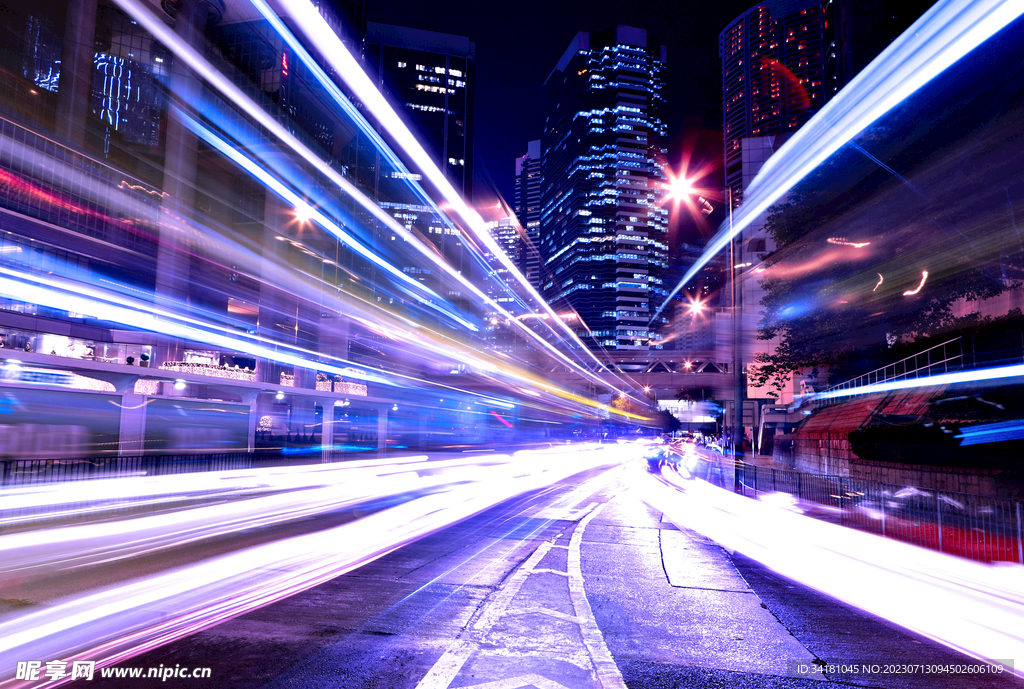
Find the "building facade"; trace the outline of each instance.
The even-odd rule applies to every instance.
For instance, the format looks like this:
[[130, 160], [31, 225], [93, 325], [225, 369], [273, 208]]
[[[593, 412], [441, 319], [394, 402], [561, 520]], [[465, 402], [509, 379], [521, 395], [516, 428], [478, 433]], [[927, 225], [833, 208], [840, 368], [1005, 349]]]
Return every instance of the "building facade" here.
[[[795, 131], [813, 116], [837, 89], [835, 83], [844, 73], [842, 35], [827, 29], [826, 12], [820, 0], [768, 0], [753, 7], [732, 21], [719, 35], [719, 49], [722, 67], [723, 105], [723, 135], [725, 151], [725, 184], [733, 190], [734, 205], [741, 203], [743, 190], [742, 139], [784, 135]], [[828, 15], [835, 15], [834, 2], [827, 0]], [[830, 75], [835, 77], [826, 88], [826, 64]]]
[[541, 266], [539, 249], [540, 237], [540, 208], [542, 187], [541, 168], [541, 140], [528, 142], [527, 153], [515, 160], [515, 213], [525, 234], [520, 255], [520, 269], [534, 288], [540, 290], [540, 285]]
[[[350, 101], [322, 87], [329, 65], [290, 43], [274, 28], [278, 17], [262, 17], [237, 6], [188, 0], [142, 7], [133, 15], [95, 0], [70, 0], [55, 6], [20, 3], [2, 8], [0, 58], [0, 264], [6, 274], [0, 293], [0, 392], [10, 412], [0, 423], [0, 458], [21, 458], [329, 448], [336, 444], [373, 449], [403, 436], [422, 437], [426, 399], [434, 410], [438, 398], [402, 386], [403, 406], [394, 405], [379, 369], [432, 381], [437, 364], [393, 337], [409, 321], [476, 338], [484, 310], [466, 301], [459, 267], [424, 259], [462, 246], [459, 230], [443, 218]], [[362, 43], [362, 26], [347, 26], [325, 6], [320, 12], [343, 41]], [[452, 80], [462, 66], [452, 58], [444, 63]]]
[[547, 79], [543, 93], [542, 177], [543, 181], [540, 216], [540, 248], [543, 296], [552, 304], [570, 306], [579, 316], [578, 335], [591, 348], [648, 349], [653, 333], [647, 322], [666, 295], [662, 275], [667, 263], [667, 210], [661, 203], [665, 191], [665, 138], [663, 81], [667, 55], [663, 46], [648, 46], [645, 30], [621, 25], [607, 32], [579, 32]]
[[377, 85], [390, 99], [453, 185], [467, 201], [472, 202], [475, 44], [466, 37], [369, 22], [364, 43], [364, 58], [368, 68], [377, 75]]

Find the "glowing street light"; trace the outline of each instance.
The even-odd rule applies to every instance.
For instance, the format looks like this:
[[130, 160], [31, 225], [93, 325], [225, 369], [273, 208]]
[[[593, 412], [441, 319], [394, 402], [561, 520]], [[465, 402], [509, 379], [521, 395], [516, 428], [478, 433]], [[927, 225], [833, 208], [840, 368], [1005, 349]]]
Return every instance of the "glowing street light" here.
[[[721, 189], [725, 194], [728, 207], [729, 231], [729, 277], [731, 298], [730, 302], [732, 314], [733, 357], [734, 410], [732, 422], [732, 437], [734, 464], [742, 451], [743, 425], [742, 417], [744, 390], [741, 370], [742, 366], [740, 346], [740, 319], [736, 269], [739, 267], [736, 262], [737, 243], [741, 245], [742, 239], [733, 235], [733, 199], [732, 188], [728, 186]], [[677, 177], [669, 173], [669, 182], [666, 186], [668, 197], [678, 202], [683, 202], [696, 198], [701, 213], [709, 212], [710, 206], [693, 185], [692, 180], [681, 175]], [[690, 313], [694, 314], [694, 308], [691, 302]], [[651, 321], [657, 317], [657, 312]]]
[[667, 186], [668, 190], [668, 196], [672, 199], [678, 201], [683, 201], [688, 199], [695, 194], [695, 192], [692, 181], [684, 177], [670, 177], [670, 181]]
[[704, 302], [703, 302], [698, 298], [690, 297], [690, 300], [687, 306], [688, 313], [692, 316], [702, 315], [703, 311], [707, 308]]
[[310, 222], [313, 216], [314, 212], [312, 208], [305, 204], [298, 204], [295, 209], [294, 214], [294, 218], [300, 225], [304, 225]]

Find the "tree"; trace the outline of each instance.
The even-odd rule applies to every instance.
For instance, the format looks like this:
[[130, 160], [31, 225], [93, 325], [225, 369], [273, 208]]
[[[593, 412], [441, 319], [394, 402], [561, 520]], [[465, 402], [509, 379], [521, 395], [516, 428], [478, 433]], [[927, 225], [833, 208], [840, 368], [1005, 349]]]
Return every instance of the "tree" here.
[[[765, 226], [778, 248], [763, 257], [761, 286], [766, 290], [758, 337], [764, 340], [779, 338], [773, 353], [756, 355], [751, 384], [770, 387], [776, 394], [793, 374], [803, 369], [858, 367], [864, 372], [888, 362], [891, 345], [937, 331], [955, 332], [959, 326], [970, 327], [970, 318], [958, 323], [952, 307], [959, 299], [976, 300], [997, 295], [1014, 283], [1006, 278], [1004, 242], [995, 240], [1003, 226], [985, 227], [969, 236], [952, 223], [963, 221], [958, 214], [951, 214], [939, 196], [923, 198], [908, 191], [901, 181], [865, 168], [849, 152], [818, 168], [768, 212]], [[1021, 266], [1019, 254], [1011, 258]]]
[[663, 433], [670, 434], [677, 432], [682, 428], [682, 422], [670, 412], [667, 410], [660, 410], [657, 415], [659, 425]]

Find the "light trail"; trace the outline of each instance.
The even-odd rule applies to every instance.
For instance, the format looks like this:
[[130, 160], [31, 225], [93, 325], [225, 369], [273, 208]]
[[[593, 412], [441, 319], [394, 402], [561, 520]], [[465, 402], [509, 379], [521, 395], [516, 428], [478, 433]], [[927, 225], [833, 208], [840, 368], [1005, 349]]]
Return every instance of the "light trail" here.
[[[136, 19], [146, 29], [232, 102], [250, 115], [341, 189], [378, 220], [417, 247], [433, 262], [437, 257], [403, 226], [341, 176], [338, 172], [308, 148], [215, 68], [138, 0], [114, 0], [122, 9]], [[478, 215], [469, 209], [436, 167], [403, 123], [404, 134], [400, 140], [418, 149], [439, 180], [432, 179], [443, 192], [450, 193], [449, 203], [458, 210], [465, 209], [468, 218], [475, 216], [475, 224], [471, 224], [486, 246], [509, 267], [511, 274], [518, 276], [528, 284], [497, 244]], [[607, 381], [573, 361], [538, 334], [526, 326], [521, 326], [521, 330], [536, 343], [592, 381], [607, 385]], [[490, 306], [511, 320], [512, 315], [445, 263], [445, 271], [456, 277], [470, 290]], [[359, 70], [362, 79], [360, 95], [390, 107], [365, 75]], [[312, 13], [336, 44], [331, 46], [355, 64], [350, 54], [316, 10], [310, 6]], [[564, 328], [586, 353], [599, 363], [595, 355], [581, 343], [571, 328], [562, 323]], [[539, 302], [554, 316], [549, 305], [530, 287]], [[400, 119], [391, 111], [394, 119], [401, 124]]]
[[[359, 466], [334, 465], [329, 471], [279, 471], [264, 475], [255, 492], [246, 487], [254, 485], [253, 476], [241, 475], [243, 486], [234, 490], [247, 493], [242, 499], [117, 520], [28, 531], [0, 536], [0, 581], [33, 574], [137, 557], [215, 537], [234, 534], [241, 531], [290, 522], [404, 494], [429, 492], [461, 483], [502, 478], [514, 478], [522, 468], [507, 455], [491, 454], [481, 457], [429, 462], [407, 462], [395, 466], [366, 464]], [[189, 474], [171, 481], [177, 496], [208, 500], [227, 497], [224, 493], [182, 490], [188, 477], [196, 484], [214, 485], [222, 478]], [[73, 512], [63, 512], [61, 518], [83, 514], [82, 507]], [[75, 482], [81, 503], [82, 482]]]
[[[323, 583], [411, 542], [525, 492], [540, 489], [588, 469], [618, 464], [635, 456], [635, 448], [625, 446], [580, 445], [560, 448], [560, 461], [552, 462], [548, 452], [517, 452], [515, 460], [482, 480], [442, 493], [419, 498], [338, 527], [255, 547], [93, 593], [89, 593], [0, 622], [0, 666], [7, 679], [13, 675], [17, 660], [35, 657], [96, 660], [99, 667], [111, 665], [219, 622]], [[10, 678], [1, 687], [25, 686]], [[35, 682], [32, 686], [55, 686]]]
[[978, 383], [994, 381], [1010, 381], [1024, 377], [1024, 363], [1004, 366], [933, 375], [905, 380], [870, 384], [856, 387], [837, 389], [805, 396], [802, 401], [835, 399], [845, 397], [925, 387], [942, 386], [970, 383]]
[[848, 246], [859, 249], [870, 245], [872, 242], [852, 242], [848, 241], [844, 238], [837, 238], [831, 237], [826, 240], [827, 243], [844, 246]]
[[921, 280], [919, 284], [916, 288], [912, 290], [908, 290], [903, 292], [903, 296], [911, 296], [915, 295], [919, 293], [923, 287], [927, 279], [928, 275], [928, 271], [922, 271], [922, 275]]
[[446, 466], [444, 462], [427, 462], [427, 455], [411, 455], [399, 458], [346, 461], [342, 464], [312, 464], [161, 475], [117, 476], [88, 479], [89, 499], [84, 502], [82, 492], [83, 483], [79, 481], [32, 484], [0, 488], [0, 515], [17, 510], [55, 508], [84, 503], [123, 505], [126, 499], [171, 499], [187, 495], [210, 496], [229, 496], [242, 493], [255, 495], [266, 491], [298, 490], [329, 485], [346, 479], [340, 473], [336, 479], [329, 476], [340, 471], [369, 469], [383, 476], [391, 472]]
[[709, 243], [707, 249], [682, 278], [650, 320], [654, 321], [676, 294], [734, 238], [812, 171], [869, 126], [1024, 13], [1024, 4], [1016, 0], [940, 0], [827, 103], [767, 160], [746, 191], [744, 201], [735, 212], [732, 226], [721, 229]]
[[[441, 192], [447, 202], [472, 230], [478, 239], [503, 265], [509, 272], [562, 329], [575, 344], [596, 363], [601, 364], [600, 360], [558, 316], [511, 260], [490, 233], [479, 214], [468, 206], [402, 120], [378, 90], [314, 5], [304, 0], [281, 0], [281, 4], [310, 41], [345, 81], [364, 105], [369, 109], [434, 186]], [[582, 371], [588, 370], [577, 366]]]
[[[0, 267], [0, 292], [20, 301], [27, 301], [57, 309], [86, 313], [93, 317], [164, 335], [199, 341], [310, 370], [334, 374], [397, 388], [412, 381], [424, 388], [436, 387], [490, 400], [492, 396], [470, 389], [465, 389], [394, 372], [376, 369], [290, 345], [260, 338], [244, 339], [223, 334], [236, 331], [168, 312], [150, 303], [95, 290], [79, 283], [70, 283], [48, 276], [21, 273]], [[482, 372], [538, 387], [562, 399], [593, 409], [597, 409], [635, 420], [643, 420], [647, 417], [616, 409], [574, 394], [531, 374], [480, 357], [465, 350], [456, 353], [446, 349], [441, 353], [464, 362]], [[405, 341], [429, 349], [438, 347], [421, 335], [411, 335]], [[221, 332], [213, 332], [205, 328], [216, 328]], [[339, 363], [323, 361], [328, 358]]]
[[[782, 501], [756, 501], [696, 480], [684, 480], [669, 470], [663, 473], [678, 489], [667, 486], [637, 467], [637, 482], [642, 484], [642, 498], [680, 527], [694, 529], [727, 548], [741, 552], [789, 578], [974, 657], [992, 661], [1024, 658], [1024, 569], [1016, 565], [987, 565], [931, 551], [890, 539], [817, 520], [786, 509]], [[1011, 670], [1024, 678], [1024, 669], [1018, 665]]]
[[433, 300], [448, 303], [432, 290], [366, 248], [325, 215], [310, 207], [296, 194], [287, 188], [248, 158], [183, 112], [177, 113], [193, 132], [262, 183], [296, 208], [303, 208], [309, 219], [315, 222], [345, 245], [367, 260], [381, 268], [400, 281], [426, 293], [427, 297], [413, 294], [419, 303], [439, 311], [444, 315], [474, 332], [479, 330], [476, 326], [448, 310], [442, 309]]
[[[220, 138], [191, 118], [182, 113], [180, 115], [198, 135], [296, 207], [305, 205], [300, 198]], [[465, 287], [470, 289], [506, 318], [514, 320], [513, 316], [505, 309], [470, 283], [439, 257], [424, 247], [424, 253], [432, 258], [437, 264], [455, 275]], [[531, 329], [515, 323], [534, 340], [539, 343], [564, 362], [595, 382], [606, 384], [605, 380], [596, 376], [590, 371], [579, 366]], [[314, 209], [309, 209], [309, 216], [333, 233], [342, 231], [334, 223]], [[435, 304], [430, 305], [474, 332], [478, 329], [451, 312], [442, 310]], [[471, 357], [477, 366], [493, 367], [493, 364], [483, 364], [479, 358]], [[466, 356], [463, 351], [461, 360], [466, 362]], [[416, 298], [425, 303], [421, 297]], [[451, 356], [449, 351], [444, 355]], [[617, 387], [615, 392], [621, 392]]]

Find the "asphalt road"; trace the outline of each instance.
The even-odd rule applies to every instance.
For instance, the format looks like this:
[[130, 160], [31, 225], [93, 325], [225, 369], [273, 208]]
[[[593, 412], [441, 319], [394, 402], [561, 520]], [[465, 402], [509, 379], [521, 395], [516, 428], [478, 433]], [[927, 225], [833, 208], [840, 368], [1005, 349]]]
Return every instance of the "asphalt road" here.
[[119, 668], [210, 668], [210, 678], [130, 679], [97, 677], [89, 684], [104, 687], [201, 687], [297, 689], [327, 687], [541, 689], [605, 687], [1021, 687], [1024, 683], [1014, 679], [901, 674], [793, 677], [790, 664], [877, 662], [974, 663], [969, 658], [795, 584], [738, 555], [732, 556], [697, 533], [671, 525], [643, 502], [635, 474], [619, 468], [579, 474], [552, 487], [510, 500], [484, 513], [398, 549], [358, 569], [312, 589], [123, 662]]

